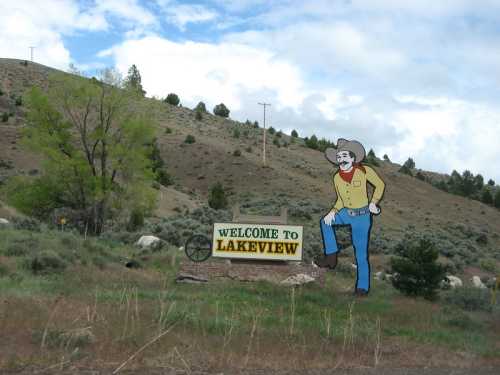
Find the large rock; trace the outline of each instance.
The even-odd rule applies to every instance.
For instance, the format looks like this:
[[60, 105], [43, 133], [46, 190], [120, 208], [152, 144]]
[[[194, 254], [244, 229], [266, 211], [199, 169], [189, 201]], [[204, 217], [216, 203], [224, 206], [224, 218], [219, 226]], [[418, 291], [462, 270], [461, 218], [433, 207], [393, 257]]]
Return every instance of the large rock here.
[[448, 286], [453, 289], [458, 287], [462, 287], [463, 285], [463, 283], [461, 279], [455, 276], [451, 275], [447, 276], [446, 276], [444, 281], [444, 285]]
[[161, 239], [157, 237], [150, 235], [143, 235], [145, 236], [141, 236], [139, 240], [137, 241], [136, 245], [142, 248], [143, 249], [158, 249], [161, 245]]
[[9, 223], [9, 221], [3, 218], [0, 218], [0, 225], [8, 225]]
[[316, 281], [314, 280], [316, 279], [306, 274], [302, 274], [298, 274], [290, 276], [281, 282], [281, 284], [286, 285], [291, 285], [289, 286], [296, 285], [301, 285]]
[[479, 276], [473, 276], [471, 280], [472, 283], [474, 287], [481, 289], [485, 289], [487, 288], [481, 280]]

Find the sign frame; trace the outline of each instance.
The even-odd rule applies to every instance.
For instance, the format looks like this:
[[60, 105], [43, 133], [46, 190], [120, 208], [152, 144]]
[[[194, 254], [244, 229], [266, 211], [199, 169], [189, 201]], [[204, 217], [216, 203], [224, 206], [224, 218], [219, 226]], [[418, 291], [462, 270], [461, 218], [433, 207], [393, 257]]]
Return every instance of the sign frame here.
[[[248, 222], [236, 222], [215, 222], [212, 226], [212, 257], [217, 258], [235, 260], [258, 261], [265, 261], [280, 262], [287, 261], [302, 262], [303, 260], [304, 227], [300, 225], [280, 224], [276, 223]], [[295, 252], [299, 252], [299, 256], [289, 255], [269, 255], [267, 256], [260, 254], [258, 250], [254, 251], [245, 250], [243, 251], [234, 250], [234, 253], [223, 251], [218, 252], [218, 247], [217, 240], [221, 238], [216, 232], [216, 226], [220, 226], [218, 225], [236, 227], [240, 226], [253, 227], [270, 227], [275, 229], [279, 227], [293, 228], [295, 233], [299, 232], [299, 236], [296, 241], [285, 239], [277, 239], [274, 241], [260, 241], [253, 237], [228, 237], [234, 239], [235, 241], [242, 240], [248, 242], [266, 242], [268, 251], [263, 251], [260, 253], [268, 253], [268, 252], [280, 254], [282, 252], [274, 251], [270, 251], [273, 243], [281, 243], [281, 244], [293, 242], [294, 243], [298, 242], [298, 247]], [[277, 250], [278, 245], [274, 245], [274, 250]], [[249, 256], [249, 254], [253, 254], [257, 256]], [[282, 251], [287, 252], [284, 248]], [[251, 247], [250, 243], [247, 246]]]

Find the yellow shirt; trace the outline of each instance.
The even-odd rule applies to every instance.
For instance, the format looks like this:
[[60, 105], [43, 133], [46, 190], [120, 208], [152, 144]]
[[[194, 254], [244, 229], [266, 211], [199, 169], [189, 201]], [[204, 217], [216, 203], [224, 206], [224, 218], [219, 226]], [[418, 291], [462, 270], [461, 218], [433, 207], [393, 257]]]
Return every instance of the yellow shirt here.
[[334, 208], [337, 212], [344, 207], [349, 208], [360, 208], [368, 205], [367, 182], [374, 186], [374, 190], [371, 202], [377, 204], [382, 197], [385, 189], [385, 184], [383, 181], [371, 167], [364, 165], [366, 173], [357, 168], [354, 173], [350, 184], [343, 180], [338, 172], [333, 177], [333, 181], [335, 189], [337, 195], [337, 199]]

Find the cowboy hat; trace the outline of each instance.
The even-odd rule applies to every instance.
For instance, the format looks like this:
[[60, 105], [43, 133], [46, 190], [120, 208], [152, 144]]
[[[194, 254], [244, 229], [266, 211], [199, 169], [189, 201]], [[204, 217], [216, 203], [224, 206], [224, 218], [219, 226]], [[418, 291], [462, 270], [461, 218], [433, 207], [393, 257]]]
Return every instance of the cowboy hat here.
[[365, 150], [363, 146], [360, 142], [353, 140], [349, 141], [345, 139], [339, 138], [337, 144], [337, 148], [327, 148], [325, 151], [325, 157], [331, 162], [338, 165], [337, 158], [337, 153], [341, 151], [349, 151], [355, 154], [355, 162], [360, 163], [364, 158], [366, 154]]

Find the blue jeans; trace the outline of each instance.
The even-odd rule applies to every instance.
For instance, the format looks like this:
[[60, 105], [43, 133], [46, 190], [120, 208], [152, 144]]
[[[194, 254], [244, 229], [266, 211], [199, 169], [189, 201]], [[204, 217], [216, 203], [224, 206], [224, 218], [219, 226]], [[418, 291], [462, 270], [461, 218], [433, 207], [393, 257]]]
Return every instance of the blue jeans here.
[[370, 212], [356, 216], [350, 216], [347, 209], [343, 207], [335, 216], [335, 220], [332, 226], [324, 223], [323, 218], [320, 221], [323, 244], [325, 255], [336, 253], [339, 251], [335, 233], [335, 226], [351, 226], [351, 238], [353, 247], [355, 251], [355, 255], [357, 268], [357, 273], [356, 288], [364, 289], [368, 291], [370, 286], [370, 271], [368, 247], [372, 220]]

